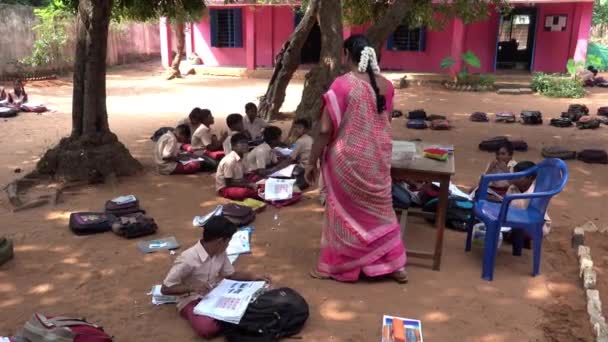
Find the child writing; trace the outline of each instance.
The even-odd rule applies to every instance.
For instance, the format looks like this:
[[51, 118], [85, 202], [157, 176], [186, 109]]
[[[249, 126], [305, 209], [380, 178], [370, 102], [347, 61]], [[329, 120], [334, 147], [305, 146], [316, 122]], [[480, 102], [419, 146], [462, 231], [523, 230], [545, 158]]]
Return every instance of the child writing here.
[[246, 160], [249, 174], [250, 172], [261, 178], [264, 178], [276, 171], [279, 168], [269, 167], [277, 164], [278, 162], [277, 156], [274, 150], [281, 142], [282, 131], [279, 127], [273, 126], [268, 126], [263, 131], [264, 142], [256, 147], [246, 155]]
[[201, 164], [197, 161], [193, 161], [186, 164], [183, 164], [178, 161], [191, 158], [189, 154], [185, 152], [180, 152], [180, 145], [188, 140], [190, 135], [190, 131], [188, 125], [179, 125], [175, 130], [166, 132], [156, 143], [154, 151], [154, 159], [158, 172], [163, 175], [178, 174], [192, 174], [201, 170]]
[[[201, 151], [205, 154], [217, 160], [223, 157], [222, 145], [221, 141], [213, 131], [211, 127], [214, 123], [214, 118], [211, 112], [207, 109], [202, 109], [200, 115], [195, 116], [200, 119], [200, 123], [192, 135], [191, 146], [193, 151]], [[221, 138], [225, 138], [225, 134], [224, 136]]]
[[200, 107], [196, 107], [191, 110], [191, 111], [188, 116], [178, 121], [177, 126], [182, 125], [188, 125], [190, 129], [191, 133], [194, 133], [195, 131], [201, 123], [203, 109], [199, 108]]
[[[296, 140], [294, 144], [293, 151], [289, 160], [293, 163], [298, 164], [294, 170], [294, 174], [296, 177], [296, 185], [302, 190], [304, 190], [310, 186], [304, 177], [304, 169], [310, 158], [313, 143], [313, 139], [308, 133], [310, 129], [310, 124], [308, 120], [302, 119], [297, 119], [293, 125], [293, 135]], [[321, 196], [324, 196], [324, 192], [325, 190], [320, 179], [320, 188]]]
[[219, 195], [225, 198], [233, 200], [241, 201], [247, 198], [258, 198], [255, 185], [248, 182], [244, 177], [246, 168], [245, 165], [244, 156], [248, 150], [248, 136], [242, 133], [236, 133], [230, 138], [231, 142], [232, 151], [221, 160], [216, 173], [216, 189]]
[[268, 125], [264, 120], [258, 117], [258, 109], [255, 104], [250, 102], [245, 105], [246, 118], [244, 121], [244, 127], [250, 135], [253, 140], [258, 140], [262, 137], [263, 131]]

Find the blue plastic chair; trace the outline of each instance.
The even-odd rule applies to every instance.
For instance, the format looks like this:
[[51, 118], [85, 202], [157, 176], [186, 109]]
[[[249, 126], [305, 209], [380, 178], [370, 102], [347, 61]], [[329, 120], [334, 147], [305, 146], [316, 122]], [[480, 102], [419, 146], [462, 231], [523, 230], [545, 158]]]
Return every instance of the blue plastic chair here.
[[[533, 243], [533, 277], [539, 274], [544, 218], [549, 203], [551, 198], [562, 191], [567, 182], [568, 172], [566, 164], [560, 159], [547, 159], [534, 167], [523, 172], [515, 173], [483, 175], [480, 181], [479, 189], [474, 206], [474, 216], [483, 222], [486, 227], [482, 272], [482, 278], [489, 281], [493, 279], [494, 266], [500, 231], [500, 227], [511, 227], [513, 231], [513, 255], [521, 257], [524, 237], [523, 232], [527, 232]], [[536, 174], [534, 193], [526, 194], [507, 195], [501, 204], [487, 201], [487, 192], [490, 182], [501, 180], [512, 180]], [[512, 200], [529, 199], [529, 205], [527, 210], [509, 206]], [[472, 233], [474, 218], [467, 226], [467, 237], [465, 251], [471, 251]]]

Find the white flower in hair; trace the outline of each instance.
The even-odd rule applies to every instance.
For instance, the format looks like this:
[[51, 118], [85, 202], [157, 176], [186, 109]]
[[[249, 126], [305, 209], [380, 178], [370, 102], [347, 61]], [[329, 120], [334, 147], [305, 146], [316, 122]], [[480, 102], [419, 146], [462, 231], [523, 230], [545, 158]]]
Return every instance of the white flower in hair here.
[[380, 68], [379, 68], [375, 51], [373, 48], [368, 46], [362, 50], [360, 60], [358, 66], [358, 72], [366, 72], [368, 67], [371, 66], [373, 73], [380, 73]]

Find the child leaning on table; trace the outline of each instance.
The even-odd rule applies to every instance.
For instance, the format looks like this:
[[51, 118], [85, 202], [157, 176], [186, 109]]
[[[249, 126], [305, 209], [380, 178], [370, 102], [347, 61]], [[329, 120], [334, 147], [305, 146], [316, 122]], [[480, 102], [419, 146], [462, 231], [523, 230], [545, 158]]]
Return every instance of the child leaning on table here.
[[197, 334], [204, 338], [209, 339], [221, 334], [221, 325], [211, 317], [194, 315], [194, 309], [204, 295], [211, 291], [223, 278], [240, 281], [252, 281], [261, 280], [269, 282], [269, 277], [251, 275], [244, 272], [236, 272], [225, 253], [231, 239], [237, 228], [232, 222], [221, 216], [214, 216], [204, 226], [202, 238], [194, 245], [180, 254], [175, 261], [163, 282], [161, 292], [164, 295], [178, 296], [177, 308], [181, 316], [188, 321]]

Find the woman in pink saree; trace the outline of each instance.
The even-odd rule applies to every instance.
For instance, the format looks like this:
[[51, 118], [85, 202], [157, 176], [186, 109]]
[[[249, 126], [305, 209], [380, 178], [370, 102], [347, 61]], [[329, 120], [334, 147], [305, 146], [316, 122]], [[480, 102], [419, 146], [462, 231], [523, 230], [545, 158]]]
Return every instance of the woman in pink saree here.
[[322, 175], [327, 191], [326, 208], [322, 234], [319, 263], [310, 275], [316, 278], [352, 282], [357, 281], [362, 273], [369, 277], [390, 276], [400, 283], [407, 282], [405, 249], [401, 238], [400, 227], [392, 206], [390, 166], [391, 156], [390, 114], [394, 92], [391, 83], [380, 75], [375, 52], [365, 36], [355, 35], [345, 41], [344, 48], [351, 65], [351, 72], [337, 78], [323, 97], [324, 103], [319, 137], [315, 140], [306, 172], [307, 179], [312, 184], [318, 176], [317, 164], [320, 158]]

